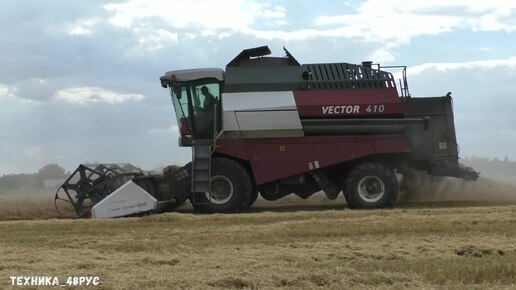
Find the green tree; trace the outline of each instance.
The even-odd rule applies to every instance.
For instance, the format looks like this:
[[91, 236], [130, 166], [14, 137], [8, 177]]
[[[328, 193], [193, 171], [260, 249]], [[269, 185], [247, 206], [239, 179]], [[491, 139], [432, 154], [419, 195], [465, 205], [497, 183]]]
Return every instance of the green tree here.
[[66, 178], [66, 176], [65, 169], [56, 164], [50, 164], [46, 165], [37, 172], [41, 176], [42, 180], [49, 179], [57, 179]]

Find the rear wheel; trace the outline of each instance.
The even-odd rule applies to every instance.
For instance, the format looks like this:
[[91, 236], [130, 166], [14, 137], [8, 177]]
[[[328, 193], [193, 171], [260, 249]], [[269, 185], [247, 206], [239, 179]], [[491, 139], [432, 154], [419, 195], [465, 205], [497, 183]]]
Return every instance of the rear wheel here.
[[377, 208], [392, 207], [396, 200], [398, 193], [398, 183], [394, 171], [390, 168], [382, 164], [373, 162], [368, 162], [359, 165], [350, 171], [346, 176], [343, 186], [344, 195], [351, 208], [360, 208], [364, 209]]
[[251, 179], [246, 169], [236, 161], [226, 158], [214, 158], [212, 161], [212, 166], [210, 183], [211, 191], [203, 194], [196, 194], [196, 196], [191, 196], [190, 200], [195, 210], [205, 213], [229, 213], [238, 212], [244, 209], [246, 205], [250, 203], [253, 190]]

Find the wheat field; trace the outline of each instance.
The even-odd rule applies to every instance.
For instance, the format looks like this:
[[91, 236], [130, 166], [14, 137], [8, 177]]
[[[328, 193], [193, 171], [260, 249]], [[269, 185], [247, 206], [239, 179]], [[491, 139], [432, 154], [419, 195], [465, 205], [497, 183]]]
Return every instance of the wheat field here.
[[[484, 180], [474, 185], [440, 184], [425, 196], [427, 201], [422, 202], [416, 193], [400, 198], [399, 208], [388, 210], [350, 210], [342, 199], [327, 202], [321, 194], [304, 201], [295, 197], [273, 202], [259, 200], [249, 213], [226, 215], [196, 215], [187, 205], [175, 213], [105, 220], [88, 220], [70, 219], [71, 213], [58, 219], [50, 196], [24, 197], [0, 196], [0, 290], [9, 287], [11, 276], [56, 276], [63, 280], [69, 276], [99, 276], [100, 286], [76, 287], [71, 289], [432, 289], [516, 289], [516, 203], [514, 187]], [[460, 186], [465, 192], [456, 192]]]
[[516, 205], [504, 206], [477, 206], [437, 208], [412, 208], [366, 211], [326, 208], [289, 212], [257, 207], [254, 213], [227, 215], [197, 215], [189, 213], [171, 213], [142, 217], [105, 220], [71, 220], [5, 221], [0, 223], [0, 254], [2, 261], [0, 268], [0, 289], [8, 285], [10, 276], [48, 275], [61, 277], [74, 276], [98, 276], [102, 284], [94, 289], [361, 289], [440, 288], [459, 289], [516, 288]]

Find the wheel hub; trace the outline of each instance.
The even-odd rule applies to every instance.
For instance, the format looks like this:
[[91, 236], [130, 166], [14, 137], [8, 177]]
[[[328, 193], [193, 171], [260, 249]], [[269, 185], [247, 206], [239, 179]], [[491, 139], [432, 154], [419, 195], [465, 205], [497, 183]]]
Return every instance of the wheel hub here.
[[213, 176], [211, 179], [211, 185], [210, 183], [211, 191], [208, 193], [206, 193], [206, 198], [215, 204], [223, 204], [227, 202], [232, 198], [233, 194], [233, 185], [231, 181], [227, 177], [218, 175], [220, 176]]
[[384, 196], [385, 192], [385, 186], [383, 181], [379, 177], [375, 176], [366, 176], [361, 179], [358, 184], [358, 191], [359, 195], [364, 201], [369, 202], [376, 202], [380, 200]]

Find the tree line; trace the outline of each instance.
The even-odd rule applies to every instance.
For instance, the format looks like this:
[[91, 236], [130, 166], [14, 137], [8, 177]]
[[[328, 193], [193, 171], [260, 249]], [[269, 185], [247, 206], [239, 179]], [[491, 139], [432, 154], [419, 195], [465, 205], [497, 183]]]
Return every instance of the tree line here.
[[32, 188], [38, 189], [45, 188], [45, 180], [54, 179], [63, 179], [67, 178], [70, 173], [63, 168], [56, 164], [49, 164], [44, 166], [35, 173], [23, 174], [12, 174], [4, 175], [0, 177], [0, 189], [9, 189]]
[[[9, 189], [32, 188], [38, 189], [45, 188], [44, 180], [55, 179], [66, 179], [71, 173], [66, 171], [64, 168], [56, 164], [49, 164], [44, 166], [35, 173], [23, 174], [11, 174], [0, 176], [0, 189]], [[464, 158], [459, 161], [464, 164], [473, 167], [476, 171], [481, 171], [483, 176], [498, 177], [509, 180], [509, 179], [513, 180], [516, 175], [516, 161], [511, 161], [507, 156], [503, 159], [493, 158], [482, 158], [473, 156], [469, 158]]]

